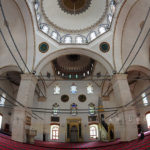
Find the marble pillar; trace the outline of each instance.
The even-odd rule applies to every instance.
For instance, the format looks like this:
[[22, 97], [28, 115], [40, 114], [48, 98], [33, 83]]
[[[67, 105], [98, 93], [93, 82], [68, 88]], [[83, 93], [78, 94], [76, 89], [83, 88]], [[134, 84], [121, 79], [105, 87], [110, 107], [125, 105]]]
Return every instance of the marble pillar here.
[[17, 96], [17, 100], [25, 106], [24, 108], [20, 106], [16, 106], [14, 109], [13, 113], [12, 126], [12, 140], [20, 142], [26, 142], [26, 129], [27, 119], [26, 121], [27, 116], [30, 116], [31, 112], [27, 107], [28, 107], [32, 106], [34, 95], [36, 85], [37, 81], [36, 77], [32, 74], [24, 74], [22, 75], [21, 76], [21, 80]]
[[120, 131], [119, 132], [120, 137], [121, 141], [129, 141], [137, 138], [138, 134], [136, 118], [137, 118], [136, 115], [135, 107], [131, 106], [125, 107], [124, 106], [132, 100], [132, 97], [130, 89], [127, 78], [127, 74], [115, 74], [113, 77], [112, 81], [114, 94], [115, 99], [117, 106], [123, 106], [123, 107], [119, 109], [118, 114], [116, 117], [116, 130]]

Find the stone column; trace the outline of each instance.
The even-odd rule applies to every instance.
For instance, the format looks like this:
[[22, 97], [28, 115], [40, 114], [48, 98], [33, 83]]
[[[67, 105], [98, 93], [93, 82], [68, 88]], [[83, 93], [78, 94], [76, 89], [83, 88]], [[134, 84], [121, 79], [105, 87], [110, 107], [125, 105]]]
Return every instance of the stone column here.
[[136, 119], [136, 112], [134, 107], [132, 106], [124, 107], [126, 104], [132, 100], [132, 98], [129, 85], [128, 86], [127, 75], [125, 74], [115, 74], [113, 77], [112, 82], [113, 86], [114, 96], [117, 106], [123, 106], [123, 107], [119, 109], [119, 113], [116, 119], [117, 125], [116, 131], [117, 130], [119, 130], [120, 134], [120, 139], [123, 141], [129, 141], [137, 138], [138, 134]]
[[32, 106], [34, 95], [36, 85], [37, 81], [36, 77], [32, 74], [24, 74], [22, 75], [21, 76], [21, 82], [19, 87], [17, 96], [17, 100], [25, 106], [25, 108], [24, 108], [20, 106], [16, 106], [14, 109], [12, 123], [12, 140], [14, 140], [20, 142], [26, 142], [26, 133], [25, 129], [26, 123], [26, 117], [30, 114], [26, 113], [28, 112], [32, 113], [26, 108]]

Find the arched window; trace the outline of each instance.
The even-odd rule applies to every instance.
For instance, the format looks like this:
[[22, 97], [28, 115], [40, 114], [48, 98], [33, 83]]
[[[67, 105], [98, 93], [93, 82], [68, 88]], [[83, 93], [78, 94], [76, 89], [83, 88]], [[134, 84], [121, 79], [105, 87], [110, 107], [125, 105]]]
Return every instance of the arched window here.
[[147, 126], [150, 130], [150, 113], [149, 111], [146, 115]]
[[41, 17], [42, 16], [38, 13], [36, 14], [37, 18], [37, 21], [40, 21]]
[[96, 32], [94, 31], [90, 33], [90, 39], [91, 41], [95, 39], [96, 37]]
[[144, 106], [147, 106], [148, 104], [148, 99], [145, 92], [143, 94], [142, 92], [142, 96], [141, 94]]
[[83, 43], [83, 38], [81, 36], [77, 36], [76, 39], [76, 43], [80, 43], [78, 44]]
[[93, 94], [93, 88], [92, 84], [88, 84], [87, 89], [87, 94]]
[[73, 103], [72, 105], [71, 103], [71, 113], [73, 116], [77, 115], [77, 104]]
[[6, 93], [2, 93], [2, 95], [0, 99], [0, 105], [3, 106], [4, 106], [5, 103]]
[[2, 114], [0, 114], [0, 130], [2, 126]]
[[72, 43], [72, 39], [71, 36], [66, 36], [64, 40], [64, 43]]
[[54, 103], [52, 109], [53, 115], [58, 115], [59, 111], [59, 106], [56, 102], [55, 105]]
[[100, 26], [99, 29], [98, 29], [100, 34], [102, 34], [106, 32], [106, 28], [104, 26]]
[[111, 24], [113, 17], [111, 14], [108, 14], [107, 17], [108, 24]]
[[39, 7], [39, 2], [37, 1], [35, 1], [34, 6], [35, 10], [37, 11]]
[[40, 28], [44, 33], [48, 33], [49, 32], [49, 28], [47, 24], [40, 24]]
[[56, 85], [54, 88], [54, 92], [55, 96], [56, 94], [60, 94], [60, 89], [59, 85]]
[[51, 35], [52, 38], [56, 40], [58, 37], [58, 33], [54, 31], [53, 31]]
[[90, 130], [90, 137], [91, 139], [95, 139], [98, 138], [98, 125], [97, 124], [93, 124], [89, 126]]
[[90, 115], [94, 115], [95, 113], [95, 105], [92, 103], [90, 103], [89, 106], [89, 113]]
[[116, 4], [115, 0], [111, 0], [110, 5], [110, 9], [112, 14], [115, 12], [116, 8]]
[[58, 140], [59, 138], [59, 125], [51, 125], [50, 134], [50, 139], [53, 140]]

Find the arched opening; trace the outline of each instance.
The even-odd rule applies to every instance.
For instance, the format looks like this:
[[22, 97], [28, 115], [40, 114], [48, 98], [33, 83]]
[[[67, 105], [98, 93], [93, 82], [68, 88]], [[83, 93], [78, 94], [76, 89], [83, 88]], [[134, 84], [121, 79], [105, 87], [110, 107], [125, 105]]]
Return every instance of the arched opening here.
[[1, 113], [0, 116], [0, 131], [2, 127], [2, 121], [3, 117]]
[[90, 134], [90, 139], [97, 139], [98, 137], [98, 125], [96, 124], [92, 124], [89, 126]]
[[146, 116], [147, 126], [150, 131], [150, 112], [148, 112], [147, 114], [146, 112]]
[[50, 132], [50, 139], [53, 140], [58, 140], [59, 138], [59, 125], [51, 125], [50, 129], [51, 127]]
[[45, 57], [40, 61], [39, 62], [38, 64], [34, 64], [36, 65], [35, 69], [37, 76], [41, 71], [41, 70], [53, 60], [61, 56], [70, 55], [74, 54], [75, 55], [82, 55], [88, 57], [89, 57], [94, 60], [101, 64], [102, 64], [102, 65], [107, 71], [110, 76], [113, 72], [113, 68], [109, 61], [107, 61], [103, 56], [97, 55], [97, 53], [91, 51], [93, 50], [85, 49], [71, 48], [67, 48], [67, 49], [56, 50], [58, 51], [56, 52], [51, 53]]

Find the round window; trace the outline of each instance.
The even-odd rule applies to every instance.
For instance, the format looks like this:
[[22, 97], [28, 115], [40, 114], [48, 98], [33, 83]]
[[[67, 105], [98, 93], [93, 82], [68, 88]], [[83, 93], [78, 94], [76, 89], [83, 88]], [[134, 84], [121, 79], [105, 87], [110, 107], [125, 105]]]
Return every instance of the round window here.
[[69, 96], [67, 95], [62, 95], [61, 97], [61, 101], [64, 102], [68, 102], [69, 100]]
[[83, 95], [79, 95], [78, 98], [78, 100], [81, 102], [85, 102], [86, 100], [86, 96], [82, 94]]

